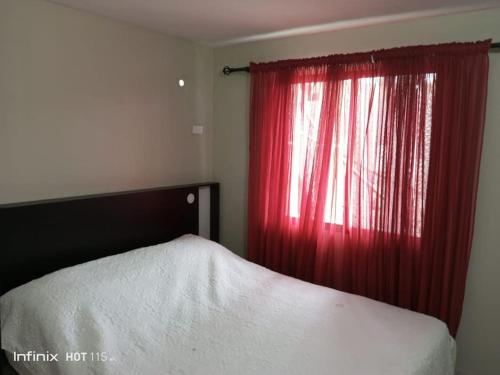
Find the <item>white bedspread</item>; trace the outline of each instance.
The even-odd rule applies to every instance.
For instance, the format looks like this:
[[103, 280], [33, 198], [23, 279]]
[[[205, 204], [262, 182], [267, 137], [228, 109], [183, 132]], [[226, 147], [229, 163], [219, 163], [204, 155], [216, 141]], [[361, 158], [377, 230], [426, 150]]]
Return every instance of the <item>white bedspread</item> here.
[[[101, 259], [56, 272], [17, 288], [1, 297], [2, 348], [8, 352], [25, 353], [29, 351], [58, 354], [58, 362], [37, 362], [13, 363], [21, 374], [114, 374], [118, 375], [193, 374], [216, 374], [385, 375], [453, 375], [455, 345], [445, 325], [437, 319], [361, 297], [314, 285], [281, 275], [243, 260], [218, 244], [190, 235], [171, 242]], [[85, 361], [66, 361], [66, 352], [87, 352]], [[103, 353], [112, 359], [97, 361], [97, 353]]]

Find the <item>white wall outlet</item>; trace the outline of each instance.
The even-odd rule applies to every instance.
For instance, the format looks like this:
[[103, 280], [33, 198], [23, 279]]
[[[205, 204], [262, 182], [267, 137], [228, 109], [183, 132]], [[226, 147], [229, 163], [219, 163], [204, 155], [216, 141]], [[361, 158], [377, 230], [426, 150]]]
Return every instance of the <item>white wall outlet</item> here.
[[203, 134], [204, 127], [201, 125], [194, 125], [192, 128], [192, 134], [196, 135], [200, 135]]

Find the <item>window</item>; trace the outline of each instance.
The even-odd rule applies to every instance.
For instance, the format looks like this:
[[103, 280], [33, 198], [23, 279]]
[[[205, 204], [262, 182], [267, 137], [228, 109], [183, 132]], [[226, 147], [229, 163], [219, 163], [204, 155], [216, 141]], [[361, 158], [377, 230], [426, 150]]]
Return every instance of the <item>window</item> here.
[[[396, 188], [402, 184], [411, 184], [411, 197], [407, 197], [417, 204], [414, 217], [404, 223], [415, 227], [417, 237], [421, 233], [429, 163], [432, 104], [435, 74], [426, 74], [412, 87], [420, 105], [415, 106], [412, 116], [423, 119], [423, 131], [416, 134], [405, 134], [404, 122], [400, 121], [402, 128], [388, 130], [402, 133], [397, 136], [393, 134], [388, 135], [385, 126], [388, 111], [392, 115], [393, 110], [387, 110], [391, 104], [384, 96], [386, 80], [391, 80], [390, 85], [395, 86], [408, 84], [409, 76], [378, 77], [343, 80], [339, 86], [341, 91], [337, 102], [339, 107], [332, 130], [333, 135], [329, 165], [328, 182], [324, 212], [324, 222], [344, 226], [377, 229], [376, 215], [381, 213], [380, 205], [387, 205], [387, 211], [400, 213], [392, 218], [391, 231], [399, 233], [403, 224], [401, 213], [402, 207], [393, 207], [402, 199], [394, 199], [400, 192]], [[300, 195], [306, 192], [317, 154], [320, 118], [322, 112], [324, 85], [323, 81], [294, 85], [294, 115], [293, 126], [289, 213], [292, 218], [299, 218], [301, 213], [299, 202], [303, 201]], [[394, 173], [398, 166], [397, 142], [404, 142], [406, 137], [411, 137], [414, 145], [413, 159], [405, 162], [411, 166], [409, 173]], [[408, 180], [395, 182], [402, 175], [406, 175]], [[355, 130], [347, 125], [355, 123]], [[400, 113], [403, 119], [408, 113]], [[392, 123], [398, 124], [397, 120], [392, 119]], [[392, 142], [386, 141], [389, 135]], [[387, 217], [384, 229], [387, 230]]]

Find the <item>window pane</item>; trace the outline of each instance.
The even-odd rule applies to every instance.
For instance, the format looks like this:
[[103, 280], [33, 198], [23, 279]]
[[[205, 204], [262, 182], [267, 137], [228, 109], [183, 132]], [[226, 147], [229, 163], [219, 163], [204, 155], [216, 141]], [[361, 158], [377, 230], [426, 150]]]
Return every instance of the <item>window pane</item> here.
[[[421, 75], [415, 82], [410, 76], [372, 77], [338, 82], [340, 107], [334, 120], [333, 142], [330, 159], [324, 222], [351, 227], [396, 232], [401, 232], [403, 209], [400, 190], [396, 191], [396, 186], [405, 186], [404, 191], [410, 193], [409, 201], [415, 205], [411, 217], [404, 220], [406, 226], [411, 226], [414, 234], [420, 237], [425, 200], [425, 188], [427, 181], [430, 147], [432, 104], [435, 74]], [[294, 113], [292, 156], [290, 183], [290, 217], [300, 218], [302, 193], [307, 191], [315, 158], [324, 85], [321, 81], [294, 85]], [[403, 130], [390, 128], [404, 125], [406, 113], [401, 113], [402, 120], [387, 117], [394, 102], [388, 99], [388, 89], [393, 96], [400, 87], [411, 87], [418, 100], [412, 101], [420, 104], [410, 113], [414, 121], [423, 121], [423, 131], [404, 137], [412, 140], [412, 146], [404, 145], [405, 152], [413, 147], [413, 152], [408, 152], [406, 163], [412, 166], [410, 173], [400, 173], [395, 149], [403, 147], [401, 137], [394, 135]], [[380, 219], [383, 210], [398, 213], [393, 217]], [[395, 182], [404, 175], [407, 180]]]
[[314, 159], [318, 134], [321, 105], [323, 98], [323, 83], [319, 82], [294, 85], [294, 112], [293, 136], [290, 197], [290, 215], [293, 217], [299, 217], [300, 208], [298, 203], [301, 201], [303, 188], [308, 184]]

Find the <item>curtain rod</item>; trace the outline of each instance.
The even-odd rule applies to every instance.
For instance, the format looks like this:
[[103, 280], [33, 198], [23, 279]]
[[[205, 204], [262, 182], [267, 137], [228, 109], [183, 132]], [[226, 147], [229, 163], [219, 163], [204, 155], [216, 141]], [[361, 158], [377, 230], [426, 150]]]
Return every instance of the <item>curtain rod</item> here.
[[[249, 73], [251, 71], [250, 70], [249, 66], [233, 68], [228, 66], [224, 66], [221, 72], [225, 75], [230, 75], [231, 73], [238, 72], [245, 72]], [[499, 53], [500, 53], [500, 42], [495, 42], [490, 44], [490, 52]]]

